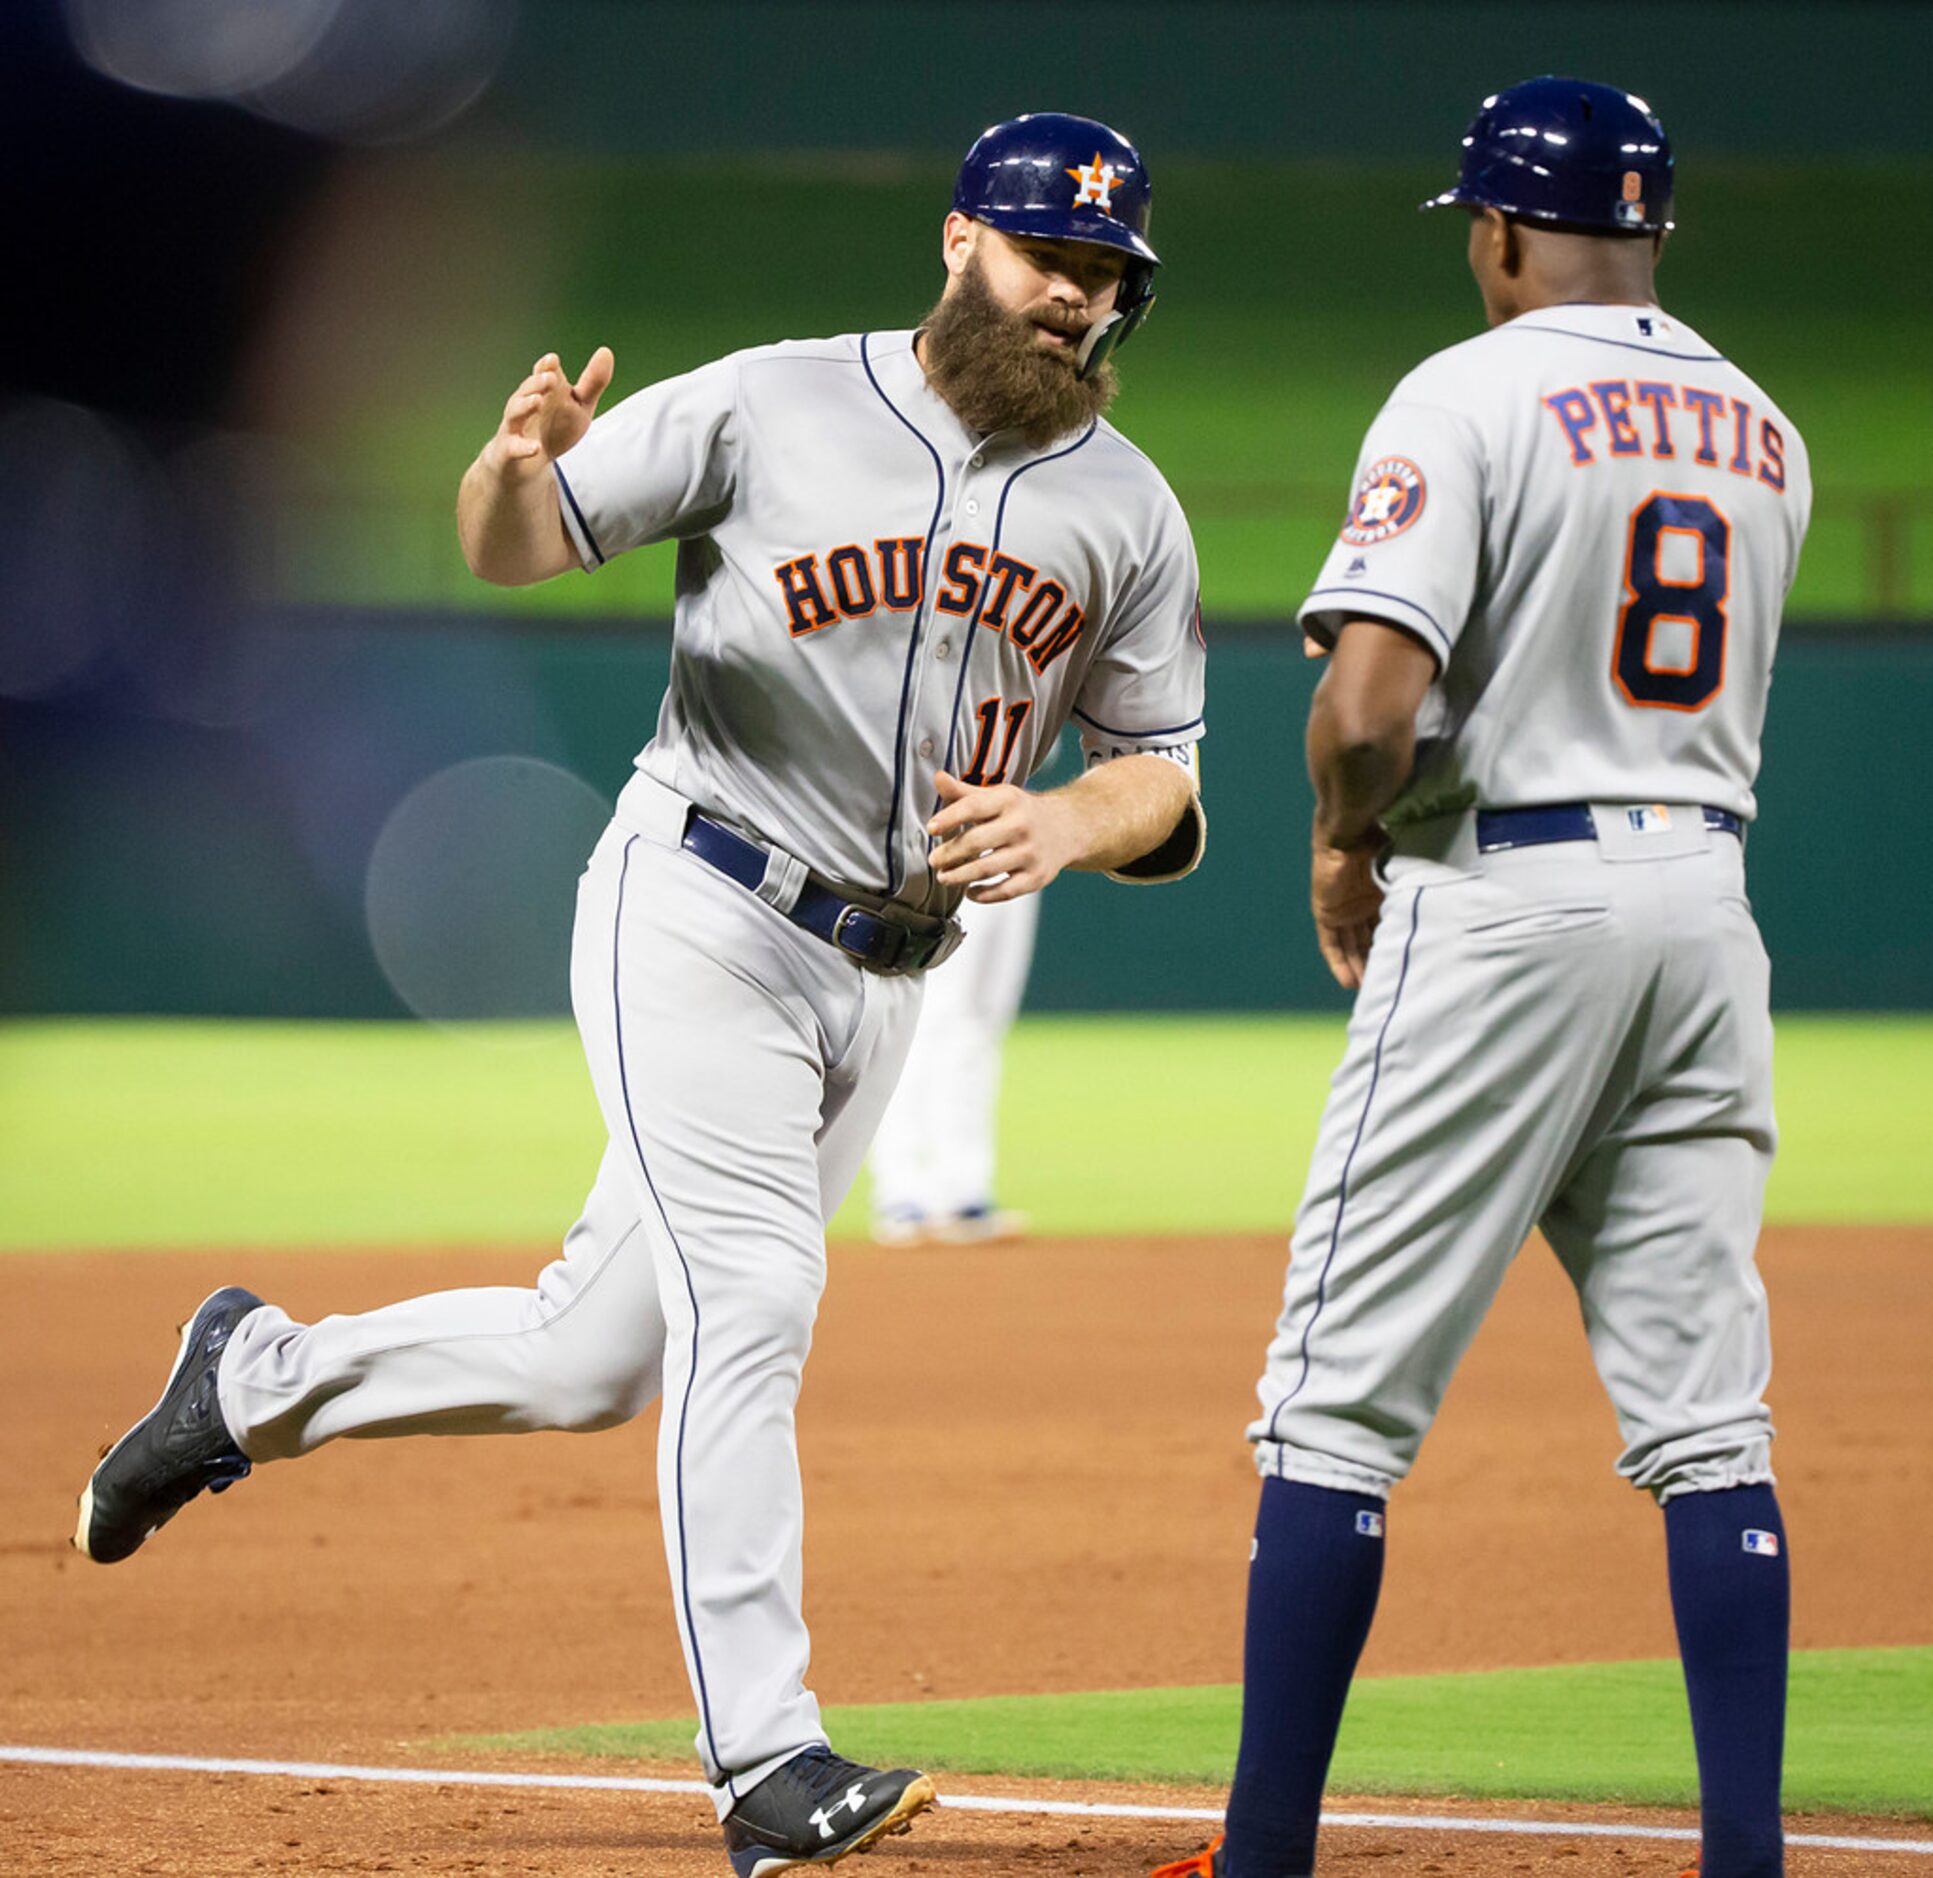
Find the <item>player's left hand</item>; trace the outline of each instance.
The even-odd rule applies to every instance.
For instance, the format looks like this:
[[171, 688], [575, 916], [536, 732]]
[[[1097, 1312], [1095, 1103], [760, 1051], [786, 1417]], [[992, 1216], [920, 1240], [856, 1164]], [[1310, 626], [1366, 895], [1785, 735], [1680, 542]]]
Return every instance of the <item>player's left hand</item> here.
[[988, 904], [1006, 901], [1043, 889], [1080, 853], [1079, 819], [1065, 802], [1009, 784], [973, 786], [940, 769], [935, 784], [943, 805], [926, 827], [936, 844], [929, 856], [937, 879], [946, 886], [966, 886], [969, 899]]
[[1361, 987], [1384, 895], [1373, 871], [1374, 849], [1336, 849], [1317, 843], [1312, 849], [1311, 901], [1319, 948], [1337, 982], [1352, 991]]

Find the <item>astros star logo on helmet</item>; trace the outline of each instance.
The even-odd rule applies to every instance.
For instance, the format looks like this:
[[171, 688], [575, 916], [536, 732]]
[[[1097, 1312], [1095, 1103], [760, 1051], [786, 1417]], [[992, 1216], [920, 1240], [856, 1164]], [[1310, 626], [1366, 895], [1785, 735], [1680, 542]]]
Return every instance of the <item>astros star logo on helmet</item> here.
[[1074, 178], [1079, 186], [1075, 199], [1076, 205], [1092, 203], [1104, 213], [1112, 215], [1111, 192], [1122, 179], [1111, 162], [1104, 162], [1098, 149], [1090, 164], [1066, 169], [1065, 173]]

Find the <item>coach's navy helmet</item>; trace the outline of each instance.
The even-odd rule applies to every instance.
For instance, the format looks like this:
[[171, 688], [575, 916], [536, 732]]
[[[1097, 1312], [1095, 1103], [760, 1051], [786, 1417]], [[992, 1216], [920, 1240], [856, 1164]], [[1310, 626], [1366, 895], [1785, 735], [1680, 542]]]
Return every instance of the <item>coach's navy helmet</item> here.
[[1582, 230], [1632, 234], [1664, 232], [1673, 228], [1673, 160], [1664, 127], [1645, 101], [1614, 86], [1546, 75], [1523, 82], [1486, 99], [1463, 140], [1463, 156], [1458, 184], [1420, 205], [1425, 208], [1453, 204], [1489, 206], [1531, 221]]

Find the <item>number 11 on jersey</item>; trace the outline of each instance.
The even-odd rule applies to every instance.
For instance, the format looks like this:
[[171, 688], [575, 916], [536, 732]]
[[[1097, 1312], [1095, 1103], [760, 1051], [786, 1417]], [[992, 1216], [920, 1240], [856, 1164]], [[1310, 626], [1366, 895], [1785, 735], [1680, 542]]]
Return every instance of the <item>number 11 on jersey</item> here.
[[[1624, 697], [1634, 706], [1696, 712], [1709, 704], [1723, 686], [1729, 576], [1730, 524], [1715, 504], [1703, 496], [1656, 491], [1632, 512], [1624, 576], [1625, 590], [1617, 627], [1613, 676]], [[1656, 642], [1658, 625], [1669, 620], [1689, 627], [1688, 651], [1676, 661], [1662, 655]], [[1675, 539], [1696, 554], [1696, 574], [1688, 579], [1666, 575], [1663, 558]]]
[[1034, 707], [1034, 699], [1024, 698], [1005, 704], [1005, 727], [1000, 742], [997, 762], [992, 762], [995, 740], [1000, 728], [1003, 699], [996, 695], [982, 700], [975, 708], [978, 727], [972, 756], [961, 776], [962, 782], [974, 786], [998, 785], [1006, 780], [1019, 731]]

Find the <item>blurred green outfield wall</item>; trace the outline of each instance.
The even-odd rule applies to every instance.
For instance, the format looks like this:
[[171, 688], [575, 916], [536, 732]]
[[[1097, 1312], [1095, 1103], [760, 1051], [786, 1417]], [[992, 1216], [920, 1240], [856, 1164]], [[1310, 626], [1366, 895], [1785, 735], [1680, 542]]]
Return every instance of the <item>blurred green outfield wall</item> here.
[[[57, 763], [22, 741], [8, 751], [14, 830], [0, 919], [6, 1009], [31, 1012], [139, 1012], [298, 1016], [396, 1016], [402, 1008], [376, 965], [363, 916], [367, 862], [386, 819], [418, 781], [472, 757], [513, 752], [561, 765], [612, 797], [655, 719], [670, 643], [662, 627], [609, 631], [386, 616], [365, 624], [305, 622], [270, 635], [251, 654], [260, 712], [247, 730], [124, 721], [90, 753], [62, 742]], [[1933, 945], [1927, 936], [1933, 840], [1925, 814], [1924, 743], [1933, 715], [1933, 635], [1788, 633], [1773, 690], [1760, 821], [1749, 846], [1752, 892], [1775, 964], [1775, 996], [1782, 1009], [1933, 1008]], [[1136, 890], [1077, 875], [1050, 890], [1029, 1004], [1037, 1010], [1342, 1008], [1309, 938], [1304, 898], [1309, 797], [1300, 738], [1314, 672], [1286, 629], [1213, 627], [1204, 779], [1212, 832], [1204, 868], [1182, 885]], [[501, 886], [542, 955], [535, 979], [564, 1010], [570, 857], [539, 896], [512, 871]]]
[[1853, 0], [1829, 9], [1782, 0], [1455, 0], [1114, 0], [1100, 8], [1017, 0], [548, 0], [526, 7], [520, 40], [498, 81], [496, 109], [523, 133], [553, 147], [651, 154], [843, 149], [956, 151], [980, 125], [1028, 109], [1070, 110], [1109, 119], [1140, 140], [1154, 161], [1189, 155], [1438, 156], [1488, 91], [1547, 70], [1602, 78], [1644, 93], [1682, 137], [1686, 152], [1749, 155], [1900, 154], [1933, 150], [1923, 85], [1933, 54], [1933, 9], [1896, 0]]
[[[295, 440], [290, 512], [264, 531], [282, 598], [321, 605], [650, 619], [672, 611], [672, 556], [652, 551], [623, 556], [591, 578], [496, 590], [470, 576], [449, 523], [452, 488], [527, 362], [547, 346], [576, 361], [608, 342], [618, 359], [613, 399], [744, 345], [917, 322], [940, 283], [935, 240], [957, 157], [673, 160], [502, 155], [462, 167], [401, 165], [387, 177], [388, 215], [338, 225], [343, 250], [313, 288], [319, 315], [292, 390], [264, 413]], [[1364, 428], [1397, 381], [1423, 358], [1482, 329], [1458, 221], [1416, 211], [1446, 177], [1454, 141], [1435, 160], [1179, 159], [1159, 162], [1154, 234], [1164, 257], [1156, 315], [1125, 355], [1116, 422], [1162, 469], [1191, 520], [1211, 618], [1282, 617], [1330, 546]], [[1795, 158], [1683, 163], [1679, 221], [1660, 276], [1664, 305], [1759, 381], [1808, 441], [1815, 485], [1814, 518], [1787, 614], [1812, 621], [1933, 619], [1933, 477], [1928, 471], [1927, 416], [1933, 406], [1933, 161]], [[420, 256], [406, 299], [398, 299], [392, 248], [405, 232]]]

